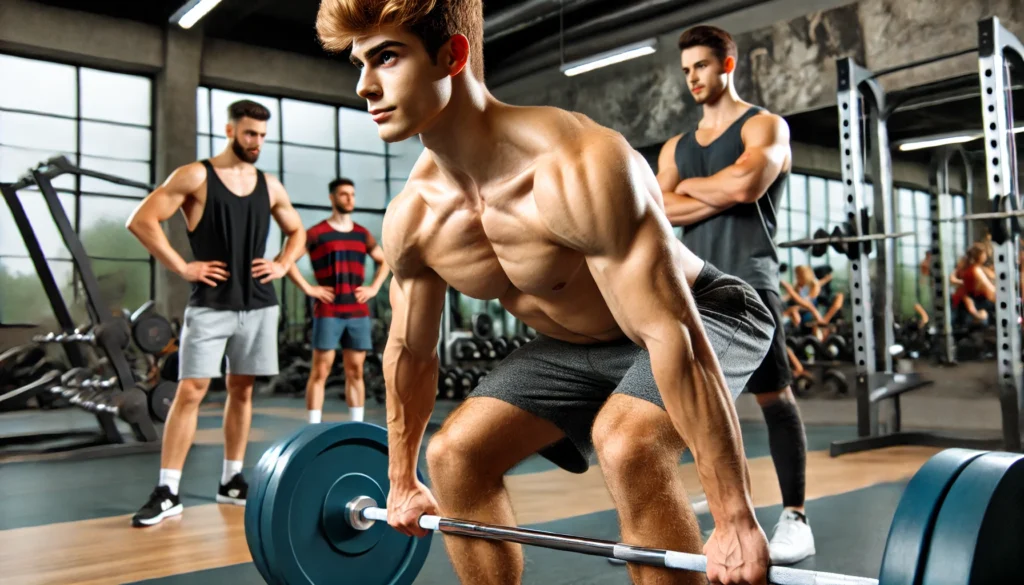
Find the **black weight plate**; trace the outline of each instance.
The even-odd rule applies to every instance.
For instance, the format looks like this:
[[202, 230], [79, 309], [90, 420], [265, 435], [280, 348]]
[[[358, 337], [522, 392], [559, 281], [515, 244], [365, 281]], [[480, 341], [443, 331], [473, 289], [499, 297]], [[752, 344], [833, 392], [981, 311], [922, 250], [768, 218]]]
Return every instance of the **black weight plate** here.
[[939, 509], [932, 536], [931, 548], [921, 582], [926, 585], [977, 585], [1021, 583], [1024, 576], [1024, 517], [1024, 455], [1014, 453], [990, 452], [973, 461], [960, 473]]
[[255, 468], [247, 498], [246, 507], [244, 513], [244, 521], [247, 543], [255, 566], [268, 585], [280, 585], [271, 572], [264, 554], [260, 534], [260, 522], [267, 485], [272, 475], [281, 453], [300, 432], [296, 432], [286, 437], [269, 448], [260, 459]]
[[167, 319], [155, 313], [148, 313], [141, 316], [131, 324], [132, 337], [139, 348], [144, 352], [155, 355], [161, 353], [174, 336], [171, 325]]
[[158, 422], [166, 422], [170, 407], [175, 397], [177, 388], [177, 383], [169, 380], [161, 380], [148, 392], [149, 409], [151, 417]]
[[[342, 552], [347, 547], [361, 548], [365, 543], [348, 543], [343, 527], [334, 526], [329, 530], [324, 530], [322, 519], [326, 513], [338, 522], [343, 521], [330, 513], [344, 507], [335, 498], [350, 498], [353, 493], [349, 484], [339, 490], [334, 488], [341, 478], [354, 475], [363, 475], [379, 486], [380, 507], [385, 506], [389, 489], [387, 437], [387, 429], [367, 423], [307, 425], [282, 453], [267, 486], [262, 505], [260, 535], [268, 564], [277, 582], [285, 585], [338, 583], [340, 577], [349, 582], [364, 585], [411, 585], [426, 559], [432, 535], [419, 539], [406, 536], [383, 525], [378, 540], [360, 555]], [[366, 493], [371, 497], [377, 500], [377, 493]]]
[[920, 585], [920, 579], [926, 560], [930, 557], [929, 548], [937, 515], [951, 487], [961, 472], [973, 461], [983, 455], [983, 451], [960, 449], [946, 449], [929, 459], [917, 472], [908, 484], [896, 509], [887, 539], [879, 574], [879, 585]]

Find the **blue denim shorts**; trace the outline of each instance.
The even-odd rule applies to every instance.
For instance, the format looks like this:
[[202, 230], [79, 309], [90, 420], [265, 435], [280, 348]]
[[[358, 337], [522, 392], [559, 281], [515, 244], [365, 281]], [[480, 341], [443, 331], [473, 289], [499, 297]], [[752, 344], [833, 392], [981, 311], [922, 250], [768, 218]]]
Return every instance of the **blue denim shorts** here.
[[371, 321], [369, 317], [364, 317], [348, 319], [329, 317], [314, 317], [312, 331], [312, 344], [314, 349], [325, 351], [341, 349], [369, 351], [373, 349], [371, 330]]

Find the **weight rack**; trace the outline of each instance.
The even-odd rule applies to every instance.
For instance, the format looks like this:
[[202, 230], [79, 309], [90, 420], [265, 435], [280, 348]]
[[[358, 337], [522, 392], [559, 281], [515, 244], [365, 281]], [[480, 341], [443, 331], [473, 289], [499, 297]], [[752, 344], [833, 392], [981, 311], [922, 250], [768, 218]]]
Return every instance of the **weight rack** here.
[[[64, 156], [57, 156], [40, 164], [15, 183], [0, 183], [0, 189], [18, 228], [49, 301], [59, 327], [63, 332], [72, 332], [76, 326], [18, 194], [20, 190], [34, 185], [38, 187], [56, 226], [71, 256], [86, 296], [86, 308], [92, 323], [98, 326], [115, 327], [117, 319], [102, 296], [88, 256], [59, 199], [52, 181], [61, 175], [72, 174], [91, 177], [118, 184], [152, 190], [152, 185], [77, 167]], [[162, 442], [155, 426], [148, 418], [129, 425], [132, 441], [119, 430], [114, 414], [107, 412], [95, 413], [99, 432], [68, 431], [0, 436], [0, 448], [13, 445], [46, 443], [59, 440], [78, 439], [46, 450], [63, 458], [86, 458], [159, 451]], [[128, 392], [135, 388], [136, 382], [123, 349], [105, 339], [96, 341], [96, 346], [105, 354], [121, 392]], [[76, 343], [61, 343], [72, 368], [89, 368], [89, 359]], [[0, 457], [0, 464], [6, 459], [24, 453], [11, 452]]]
[[[856, 368], [857, 439], [833, 442], [830, 447], [831, 456], [898, 445], [920, 445], [1020, 451], [1021, 364], [1016, 262], [1018, 239], [1007, 218], [1004, 225], [1010, 237], [999, 244], [995, 259], [998, 276], [996, 309], [1000, 398], [1003, 420], [1002, 440], [947, 436], [928, 432], [902, 432], [899, 395], [932, 384], [917, 374], [893, 373], [894, 321], [895, 239], [885, 239], [878, 249], [878, 274], [872, 290], [868, 247], [860, 246], [856, 255], [851, 255], [851, 295], [854, 326], [854, 360]], [[997, 17], [980, 20], [978, 48], [921, 60], [875, 72], [863, 68], [850, 57], [837, 60], [839, 123], [842, 169], [849, 222], [858, 235], [869, 235], [871, 226], [861, 217], [865, 207], [863, 141], [869, 134], [876, 221], [884, 234], [893, 234], [894, 203], [892, 193], [893, 181], [886, 120], [896, 106], [933, 94], [937, 91], [963, 88], [964, 80], [956, 78], [887, 94], [877, 81], [880, 76], [977, 51], [979, 55], [989, 192], [994, 201], [1004, 192], [1019, 210], [1019, 192], [1015, 189], [1016, 165], [1008, 120], [1007, 90], [1010, 86], [1006, 60], [1007, 56], [1024, 65], [1024, 46], [1000, 24]], [[875, 318], [882, 318], [884, 369], [876, 368], [876, 335]], [[880, 420], [880, 404], [887, 400], [893, 407], [884, 433]], [[866, 109], [868, 132], [861, 129], [862, 109]], [[881, 298], [882, 307], [875, 311], [871, 297]], [[933, 274], [942, 268], [941, 257], [933, 266]], [[933, 259], [943, 253], [933, 243]]]

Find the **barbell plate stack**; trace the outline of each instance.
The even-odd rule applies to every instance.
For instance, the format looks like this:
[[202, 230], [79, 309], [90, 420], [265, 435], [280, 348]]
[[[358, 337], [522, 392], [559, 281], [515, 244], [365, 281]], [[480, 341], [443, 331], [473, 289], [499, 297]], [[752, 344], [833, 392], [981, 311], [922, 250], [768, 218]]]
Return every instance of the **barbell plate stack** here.
[[879, 575], [880, 585], [920, 585], [920, 578], [928, 553], [931, 537], [937, 514], [952, 485], [966, 466], [985, 453], [981, 451], [960, 449], [947, 449], [930, 458], [915, 474], [908, 484], [894, 514], [883, 555]]
[[922, 585], [998, 585], [1024, 582], [1024, 465], [1024, 454], [991, 452], [975, 459], [961, 472], [950, 489], [938, 513], [933, 532], [931, 546], [921, 581]]
[[366, 531], [351, 530], [346, 521], [346, 504], [362, 494], [378, 502], [385, 502], [389, 491], [387, 429], [367, 423], [309, 424], [294, 435], [277, 456], [261, 500], [258, 536], [266, 564], [276, 583], [283, 585], [349, 583], [363, 585], [411, 585], [426, 559], [432, 536], [415, 538], [404, 535], [382, 523]]

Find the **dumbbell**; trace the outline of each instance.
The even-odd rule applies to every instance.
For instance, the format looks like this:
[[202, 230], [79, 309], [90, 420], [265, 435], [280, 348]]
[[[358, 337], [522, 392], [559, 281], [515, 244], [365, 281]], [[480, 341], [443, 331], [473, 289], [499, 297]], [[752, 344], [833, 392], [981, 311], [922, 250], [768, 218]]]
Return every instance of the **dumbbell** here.
[[130, 423], [139, 423], [149, 415], [148, 399], [145, 391], [137, 386], [125, 391], [111, 390], [98, 397], [94, 411], [101, 413], [108, 413]]
[[797, 397], [805, 397], [809, 396], [816, 382], [809, 376], [800, 376], [794, 380], [792, 387], [794, 392]]
[[478, 313], [473, 315], [472, 320], [472, 330], [474, 337], [480, 340], [490, 340], [494, 335], [494, 330], [493, 319], [487, 313]]
[[482, 340], [476, 343], [480, 347], [482, 359], [496, 359], [498, 355], [495, 345], [491, 340]]
[[171, 323], [164, 317], [158, 314], [154, 309], [154, 301], [150, 300], [145, 303], [131, 315], [129, 322], [131, 337], [143, 352], [155, 355], [163, 351], [173, 337], [173, 329]]
[[517, 349], [529, 342], [529, 339], [520, 335], [512, 337], [509, 341], [510, 346], [514, 349]]
[[840, 360], [844, 358], [846, 354], [847, 344], [847, 340], [842, 336], [838, 334], [832, 334], [825, 339], [823, 343], [824, 352], [824, 356], [832, 360]]
[[459, 384], [456, 395], [456, 399], [463, 399], [476, 387], [477, 374], [474, 372], [479, 368], [471, 368], [464, 371], [459, 380]]
[[130, 341], [130, 334], [127, 323], [119, 319], [106, 323], [102, 323], [91, 328], [87, 327], [80, 327], [69, 333], [48, 333], [42, 336], [34, 336], [33, 341], [40, 343], [59, 343], [78, 342], [96, 345], [110, 345], [124, 350], [128, 348]]
[[849, 385], [846, 377], [841, 371], [833, 369], [829, 369], [824, 372], [822, 379], [822, 387], [827, 394], [834, 395], [846, 395], [849, 391]]
[[809, 362], [813, 362], [821, 359], [825, 357], [825, 350], [822, 342], [812, 335], [809, 335], [798, 341], [800, 349], [797, 353], [798, 357]]
[[457, 390], [460, 385], [459, 381], [463, 374], [462, 368], [455, 366], [448, 370], [443, 380], [443, 384], [444, 388], [443, 393], [444, 398], [451, 400], [456, 398]]
[[492, 342], [494, 348], [498, 358], [503, 358], [507, 356], [510, 351], [509, 343], [507, 339], [502, 337], [496, 337]]
[[453, 347], [453, 358], [458, 361], [464, 361], [477, 360], [481, 358], [481, 354], [479, 346], [474, 339], [463, 338], [456, 341]]

